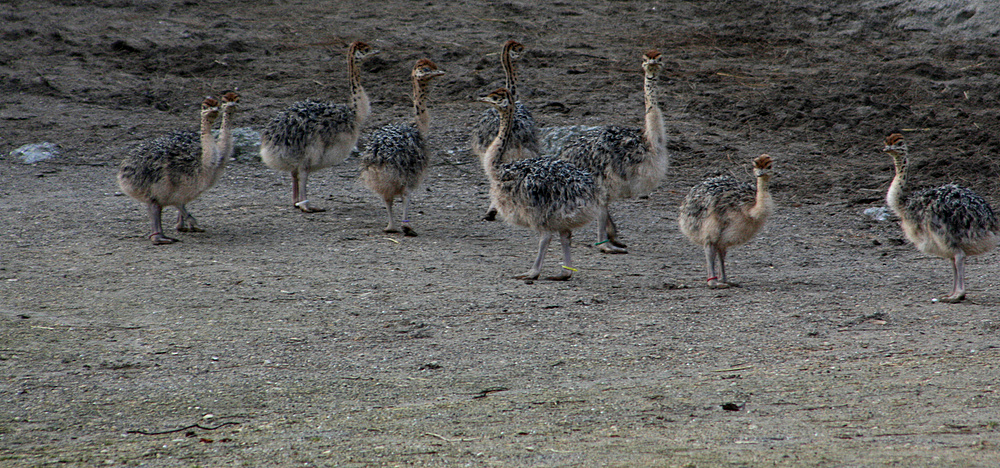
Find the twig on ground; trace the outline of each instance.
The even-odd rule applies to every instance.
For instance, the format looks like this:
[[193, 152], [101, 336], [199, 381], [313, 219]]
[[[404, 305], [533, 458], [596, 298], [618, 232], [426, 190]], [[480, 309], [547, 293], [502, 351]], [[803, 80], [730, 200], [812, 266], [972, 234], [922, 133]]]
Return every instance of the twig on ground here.
[[174, 433], [196, 428], [209, 431], [213, 431], [229, 425], [236, 425], [241, 424], [238, 422], [225, 422], [213, 427], [205, 427], [198, 424], [194, 424], [176, 429], [163, 431], [156, 431], [152, 432], [141, 430], [130, 430], [125, 433], [134, 433], [144, 435], [160, 435]]
[[427, 432], [423, 434], [435, 437], [447, 442], [469, 442], [477, 440], [477, 438], [464, 438], [450, 439], [435, 433]]
[[719, 373], [724, 372], [730, 372], [744, 370], [752, 369], [755, 365], [742, 365], [744, 366], [739, 366], [731, 368], [715, 370], [711, 371], [713, 372]]

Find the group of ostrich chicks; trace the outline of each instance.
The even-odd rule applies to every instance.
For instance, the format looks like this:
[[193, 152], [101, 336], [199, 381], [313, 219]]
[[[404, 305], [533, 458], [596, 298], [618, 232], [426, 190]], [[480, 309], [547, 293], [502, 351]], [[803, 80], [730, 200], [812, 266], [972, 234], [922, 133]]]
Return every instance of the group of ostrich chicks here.
[[[547, 279], [568, 281], [574, 271], [570, 250], [571, 232], [596, 220], [598, 229], [597, 248], [609, 254], [627, 253], [608, 208], [611, 201], [647, 195], [658, 187], [666, 173], [669, 161], [663, 118], [657, 99], [657, 78], [662, 66], [660, 52], [651, 49], [642, 56], [645, 103], [645, 128], [630, 128], [611, 125], [590, 129], [553, 155], [541, 155], [537, 129], [529, 109], [517, 100], [515, 61], [524, 52], [524, 45], [510, 39], [502, 47], [501, 62], [506, 78], [505, 86], [478, 100], [491, 105], [474, 126], [469, 143], [489, 182], [490, 206], [484, 219], [493, 220], [497, 216], [514, 225], [530, 228], [540, 233], [538, 254], [530, 269], [514, 278], [526, 280], [538, 279], [549, 243], [558, 233], [564, 258], [559, 273]], [[164, 235], [160, 220], [163, 206], [175, 206], [178, 211], [177, 231], [202, 231], [184, 206], [216, 183], [233, 151], [232, 124], [239, 96], [231, 92], [202, 102], [200, 134], [181, 130], [148, 142], [130, 153], [120, 166], [117, 179], [123, 191], [148, 207], [152, 244], [170, 244], [179, 241]], [[361, 83], [358, 62], [379, 52], [363, 42], [351, 43], [347, 56], [351, 100], [349, 105], [308, 100], [296, 103], [278, 114], [262, 131], [260, 157], [269, 168], [291, 173], [293, 206], [304, 212], [324, 212], [309, 201], [306, 186], [309, 173], [341, 163], [352, 151], [371, 112], [370, 101]], [[886, 196], [887, 205], [899, 216], [905, 236], [923, 252], [951, 260], [954, 273], [953, 289], [941, 302], [959, 302], [965, 298], [964, 258], [992, 250], [1000, 239], [1000, 224], [987, 201], [967, 189], [951, 184], [903, 196], [907, 167], [907, 148], [900, 133], [888, 136], [883, 151], [893, 157], [896, 172]], [[680, 229], [692, 242], [704, 248], [710, 288], [724, 288], [732, 285], [725, 272], [726, 250], [747, 242], [761, 229], [775, 208], [768, 186], [774, 163], [766, 153], [752, 160], [755, 184], [739, 181], [728, 175], [710, 178], [692, 187], [681, 205], [678, 218]], [[408, 220], [409, 194], [420, 185], [429, 163], [427, 141], [430, 119], [426, 104], [429, 83], [445, 73], [428, 59], [418, 60], [412, 69], [414, 123], [388, 125], [370, 133], [360, 159], [360, 180], [384, 200], [389, 222], [384, 231], [416, 236]], [[397, 222], [393, 212], [394, 199], [402, 197], [402, 220]], [[222, 121], [218, 138], [212, 137], [211, 128], [221, 113]]]

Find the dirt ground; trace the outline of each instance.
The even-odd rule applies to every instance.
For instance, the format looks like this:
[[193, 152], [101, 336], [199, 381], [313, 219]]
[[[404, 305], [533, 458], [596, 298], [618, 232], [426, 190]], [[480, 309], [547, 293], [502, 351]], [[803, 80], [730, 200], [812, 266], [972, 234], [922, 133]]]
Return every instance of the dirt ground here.
[[[861, 212], [880, 205], [893, 171], [880, 142], [890, 132], [904, 132], [910, 144], [914, 187], [957, 181], [1000, 204], [998, 40], [901, 27], [906, 2], [704, 1], [421, 2], [409, 0], [370, 2], [18, 1], [0, 3], [0, 406], [0, 466], [58, 466], [998, 466], [1000, 462], [1000, 290], [996, 251], [969, 261], [969, 300], [957, 306], [930, 302], [950, 288], [949, 264], [915, 251], [893, 221], [875, 221]], [[201, 98], [236, 89], [242, 96], [236, 125], [258, 130], [281, 109], [307, 96], [347, 102], [343, 50], [357, 38], [383, 51], [363, 65], [362, 78], [374, 105], [367, 129], [410, 118], [408, 72], [414, 60], [427, 56], [449, 73], [431, 88], [433, 166], [413, 205], [417, 238], [383, 234], [384, 208], [357, 180], [355, 157], [310, 179], [312, 201], [330, 211], [306, 215], [291, 208], [289, 178], [262, 165], [250, 151], [232, 163], [218, 185], [189, 206], [207, 233], [179, 233], [182, 244], [151, 246], [144, 208], [118, 191], [115, 165], [131, 147], [175, 127], [195, 129]], [[485, 179], [467, 148], [469, 128], [485, 107], [472, 100], [502, 84], [498, 48], [511, 37], [524, 43], [522, 99], [543, 126], [642, 124], [641, 53], [661, 49], [668, 68], [660, 82], [673, 162], [662, 187], [647, 198], [617, 202], [613, 209], [630, 254], [607, 256], [594, 249], [595, 227], [576, 232], [573, 254], [579, 270], [570, 282], [512, 280], [531, 263], [538, 239], [527, 230], [479, 220], [488, 203]], [[776, 214], [756, 240], [731, 252], [728, 273], [743, 287], [708, 290], [702, 253], [677, 231], [676, 210], [687, 189], [707, 175], [725, 171], [750, 180], [749, 160], [765, 151], [776, 159]], [[58, 143], [59, 157], [28, 165], [9, 154], [21, 145]], [[558, 249], [550, 249], [543, 274], [558, 268]]]

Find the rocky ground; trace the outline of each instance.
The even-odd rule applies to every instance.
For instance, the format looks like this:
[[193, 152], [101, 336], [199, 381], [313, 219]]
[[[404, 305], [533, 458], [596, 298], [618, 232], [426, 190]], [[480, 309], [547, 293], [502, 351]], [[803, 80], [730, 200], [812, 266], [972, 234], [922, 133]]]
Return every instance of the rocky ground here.
[[[0, 362], [0, 466], [379, 466], [416, 465], [533, 466], [995, 466], [1000, 463], [997, 252], [974, 258], [968, 266], [969, 300], [957, 306], [930, 302], [949, 288], [951, 268], [906, 244], [897, 225], [862, 214], [880, 206], [893, 170], [880, 145], [887, 133], [903, 132], [910, 144], [914, 187], [958, 181], [996, 203], [1000, 198], [997, 90], [1000, 86], [995, 7], [917, 1], [815, 2], [781, 1], [412, 2], [167, 2], [127, 1], [17, 1], [0, 4]], [[407, 74], [415, 59], [427, 56], [449, 73], [431, 89], [433, 167], [414, 201], [416, 237], [386, 235], [381, 202], [356, 182], [356, 159], [316, 174], [309, 183], [313, 201], [330, 211], [306, 215], [291, 208], [289, 178], [262, 166], [248, 143], [218, 185], [189, 206], [207, 233], [180, 233], [179, 245], [150, 246], [145, 209], [118, 191], [115, 167], [129, 149], [172, 128], [195, 128], [201, 98], [233, 90], [243, 95], [236, 124], [250, 136], [291, 102], [308, 97], [347, 101], [343, 51], [356, 38], [382, 49], [361, 71], [374, 106], [368, 129], [409, 118]], [[630, 254], [608, 257], [593, 247], [594, 227], [576, 232], [573, 252], [579, 271], [569, 283], [513, 280], [532, 260], [537, 238], [523, 229], [479, 220], [488, 203], [484, 177], [467, 148], [467, 134], [484, 107], [472, 100], [502, 84], [497, 51], [511, 37], [524, 43], [522, 98], [543, 126], [642, 124], [641, 53], [661, 49], [668, 68], [660, 82], [673, 160], [662, 187], [647, 198], [620, 202], [613, 207]], [[750, 181], [749, 160], [766, 151], [779, 168], [773, 188], [779, 210], [757, 239], [730, 254], [729, 273], [743, 287], [712, 291], [705, 286], [703, 256], [676, 229], [677, 207], [688, 189], [704, 176], [726, 171]], [[54, 158], [25, 164], [22, 145], [49, 143]], [[560, 259], [552, 248], [545, 267], [553, 272]]]

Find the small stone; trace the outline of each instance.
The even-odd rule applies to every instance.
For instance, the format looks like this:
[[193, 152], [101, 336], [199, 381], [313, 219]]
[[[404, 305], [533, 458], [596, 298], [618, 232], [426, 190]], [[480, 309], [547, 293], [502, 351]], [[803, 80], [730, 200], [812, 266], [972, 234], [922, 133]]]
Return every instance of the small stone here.
[[[241, 127], [232, 129], [233, 142], [234, 148], [232, 159], [238, 161], [248, 161], [259, 160], [259, 154], [261, 143], [261, 136], [259, 132], [249, 127]], [[213, 135], [217, 137], [220, 130], [213, 130]]]
[[886, 221], [892, 219], [894, 215], [889, 208], [884, 206], [878, 207], [868, 208], [864, 210], [863, 214], [877, 221]]
[[25, 164], [32, 164], [59, 156], [60, 152], [58, 145], [50, 142], [45, 142], [34, 144], [26, 144], [12, 151], [9, 155], [13, 158], [19, 158]]

